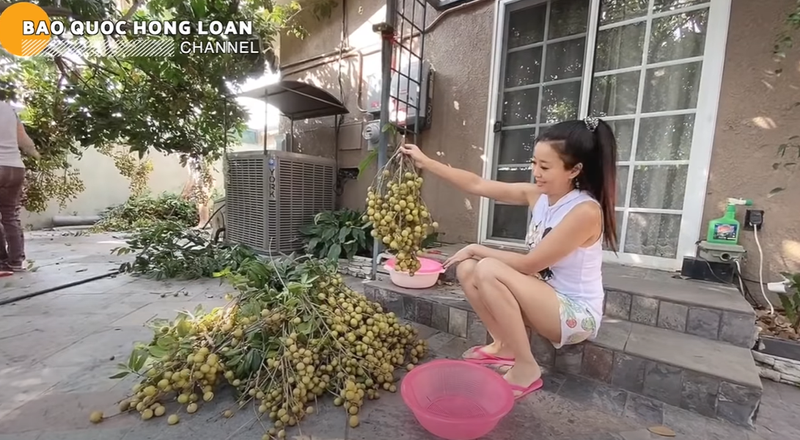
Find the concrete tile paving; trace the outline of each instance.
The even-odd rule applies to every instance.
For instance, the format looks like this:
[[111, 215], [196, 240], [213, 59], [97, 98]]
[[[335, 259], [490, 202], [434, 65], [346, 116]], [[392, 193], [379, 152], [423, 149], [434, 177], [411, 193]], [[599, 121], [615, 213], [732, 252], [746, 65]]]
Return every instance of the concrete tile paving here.
[[[159, 282], [122, 275], [0, 306], [0, 440], [162, 440], [182, 438], [197, 440], [258, 440], [265, 430], [248, 406], [229, 419], [221, 418], [223, 410], [235, 407], [235, 399], [224, 392], [194, 415], [181, 414], [181, 423], [169, 428], [163, 419], [142, 422], [134, 413], [114, 416], [95, 426], [88, 421], [89, 412], [102, 409], [108, 416], [116, 413], [116, 403], [128, 394], [134, 379], [112, 380], [117, 363], [125, 361], [134, 341], [148, 339], [150, 334], [144, 324], [155, 317], [173, 317], [178, 310], [202, 304], [206, 309], [227, 303], [222, 297], [230, 289], [215, 280], [175, 281]], [[521, 401], [486, 439], [631, 440], [659, 438], [645, 428], [662, 423], [675, 430], [679, 439], [704, 440], [772, 440], [800, 437], [795, 418], [800, 411], [800, 389], [764, 381], [764, 396], [756, 431], [748, 431], [671, 407], [661, 410], [651, 400], [630, 400], [607, 386], [573, 376], [545, 374], [545, 388]], [[315, 440], [398, 439], [431, 440], [435, 439], [420, 427], [398, 394], [385, 393], [380, 400], [367, 402], [360, 415], [361, 427], [348, 428], [346, 415], [328, 399], [318, 401], [315, 414], [289, 432], [289, 439]], [[107, 264], [107, 251], [118, 244], [108, 234], [84, 236], [41, 234], [29, 241], [29, 254], [54, 266], [64, 262], [89, 266]], [[465, 340], [419, 325], [420, 335], [429, 340], [433, 357], [458, 357], [469, 345]], [[77, 265], [68, 271], [54, 272], [36, 281], [39, 271], [25, 274], [26, 280], [1, 289], [3, 296], [31, 290], [30, 286], [54, 286], [74, 279]], [[352, 287], [361, 289], [361, 280], [351, 279]], [[178, 408], [168, 406], [168, 414]]]

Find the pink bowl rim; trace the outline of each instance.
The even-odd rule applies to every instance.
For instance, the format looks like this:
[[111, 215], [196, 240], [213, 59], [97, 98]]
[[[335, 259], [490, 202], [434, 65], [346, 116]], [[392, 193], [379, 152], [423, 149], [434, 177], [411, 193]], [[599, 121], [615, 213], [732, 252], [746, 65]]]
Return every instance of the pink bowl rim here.
[[[412, 378], [423, 370], [435, 367], [456, 364], [481, 371], [486, 373], [486, 379], [495, 382], [496, 386], [502, 389], [506, 395], [506, 402], [503, 407], [495, 413], [487, 415], [488, 420], [497, 421], [508, 414], [513, 408], [515, 402], [513, 392], [509, 384], [498, 374], [482, 366], [476, 365], [462, 360], [444, 359], [437, 359], [423, 364], [413, 369], [402, 379], [401, 388], [401, 396], [406, 406], [416, 414], [422, 408], [415, 408], [416, 404], [410, 404], [410, 396], [415, 394], [408, 384], [408, 380]], [[449, 417], [433, 414], [424, 410], [425, 418], [446, 422], [463, 422], [464, 418]]]
[[[427, 258], [419, 257], [418, 260], [426, 260], [431, 261], [437, 264], [440, 268], [433, 270], [427, 270], [421, 269], [416, 272], [416, 274], [423, 275], [439, 274], [445, 272], [442, 264], [436, 260]], [[407, 275], [407, 273], [399, 270], [395, 270], [394, 262], [396, 261], [396, 257], [388, 259], [384, 265], [384, 268], [389, 271], [395, 272], [395, 273]]]

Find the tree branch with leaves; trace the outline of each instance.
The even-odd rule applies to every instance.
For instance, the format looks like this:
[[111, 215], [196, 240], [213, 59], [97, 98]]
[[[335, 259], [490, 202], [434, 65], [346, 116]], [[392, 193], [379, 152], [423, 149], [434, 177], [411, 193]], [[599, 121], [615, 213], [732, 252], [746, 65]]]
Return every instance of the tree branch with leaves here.
[[[247, 114], [236, 100], [236, 88], [249, 79], [259, 77], [276, 64], [274, 43], [280, 34], [306, 35], [299, 25], [303, 12], [319, 16], [335, 5], [335, 0], [307, 0], [280, 5], [271, 0], [136, 0], [124, 12], [107, 0], [41, 0], [36, 3], [47, 11], [53, 20], [63, 21], [69, 30], [69, 22], [95, 20], [221, 22], [250, 21], [253, 25], [253, 35], [239, 38], [258, 39], [261, 50], [256, 54], [227, 54], [175, 53], [168, 57], [139, 57], [121, 58], [85, 53], [48, 58], [18, 58], [0, 51], [0, 98], [18, 102], [25, 106], [21, 118], [42, 153], [42, 160], [27, 159], [29, 193], [26, 208], [32, 211], [42, 211], [52, 199], [63, 205], [84, 189], [72, 164], [88, 147], [106, 151], [121, 144], [140, 159], [152, 151], [213, 160], [222, 156], [225, 145], [243, 129]], [[223, 41], [229, 37], [193, 34], [158, 37], [172, 40], [176, 48], [183, 41], [195, 44]], [[124, 35], [115, 37], [120, 41], [151, 37]], [[0, 12], [14, 2], [0, 2]]]

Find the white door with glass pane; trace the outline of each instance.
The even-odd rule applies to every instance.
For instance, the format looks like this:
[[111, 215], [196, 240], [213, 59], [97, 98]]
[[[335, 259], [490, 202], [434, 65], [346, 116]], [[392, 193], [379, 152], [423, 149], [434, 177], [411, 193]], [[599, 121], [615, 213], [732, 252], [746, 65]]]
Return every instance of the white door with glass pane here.
[[[676, 268], [684, 255], [693, 253], [693, 246], [699, 234], [724, 55], [730, 0], [530, 0], [526, 1], [502, 1], [498, 3], [489, 126], [486, 177], [507, 182], [529, 181], [532, 177], [530, 162], [535, 137], [547, 127], [562, 120], [582, 118], [588, 114], [601, 117], [613, 126], [618, 142], [617, 218], [620, 255], [609, 254], [611, 260], [655, 267]], [[529, 209], [482, 200], [481, 239], [482, 243], [522, 247]]]

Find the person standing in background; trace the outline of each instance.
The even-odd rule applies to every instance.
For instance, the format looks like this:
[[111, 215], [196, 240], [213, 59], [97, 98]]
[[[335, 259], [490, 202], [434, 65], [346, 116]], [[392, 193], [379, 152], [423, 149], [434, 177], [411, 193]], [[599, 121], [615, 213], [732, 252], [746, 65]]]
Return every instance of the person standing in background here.
[[206, 159], [201, 157], [189, 157], [186, 162], [186, 167], [189, 174], [189, 178], [182, 191], [182, 196], [186, 199], [195, 203], [198, 211], [198, 224], [196, 228], [201, 229], [206, 226], [210, 219], [210, 213], [211, 195], [215, 182], [211, 172], [211, 168]]
[[25, 270], [24, 234], [21, 226], [20, 217], [22, 193], [25, 176], [25, 168], [22, 158], [22, 154], [38, 158], [39, 154], [32, 140], [28, 135], [11, 104], [5, 101], [0, 101], [0, 223], [2, 227], [0, 231], [0, 272], [5, 271], [20, 272]]

